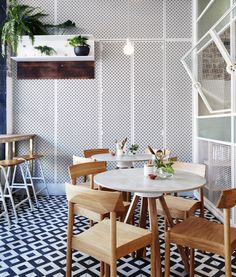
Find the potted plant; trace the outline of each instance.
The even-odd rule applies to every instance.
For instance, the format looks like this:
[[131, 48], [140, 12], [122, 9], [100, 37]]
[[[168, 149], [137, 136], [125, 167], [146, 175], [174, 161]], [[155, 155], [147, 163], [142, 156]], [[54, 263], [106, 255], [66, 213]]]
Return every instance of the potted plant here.
[[135, 155], [139, 147], [139, 145], [137, 144], [132, 144], [129, 149], [132, 154]]
[[68, 40], [69, 45], [73, 46], [74, 48], [74, 52], [76, 56], [87, 56], [89, 53], [90, 49], [90, 45], [88, 44], [87, 43], [88, 38], [80, 35], [78, 36], [76, 36]]

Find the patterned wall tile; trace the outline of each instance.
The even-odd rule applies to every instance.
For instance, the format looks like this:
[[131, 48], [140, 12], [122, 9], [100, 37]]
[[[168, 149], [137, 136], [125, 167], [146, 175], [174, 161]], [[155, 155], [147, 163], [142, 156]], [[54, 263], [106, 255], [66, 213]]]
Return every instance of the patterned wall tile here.
[[187, 51], [191, 46], [191, 42], [170, 42], [166, 44], [166, 110], [167, 132], [166, 136], [167, 142], [167, 147], [172, 149], [174, 155], [177, 155], [179, 160], [188, 161], [190, 162], [192, 159], [192, 86], [191, 81], [185, 70], [182, 65], [180, 59]]
[[42, 18], [42, 22], [49, 23], [53, 24], [54, 22], [54, 16], [55, 10], [54, 1], [42, 0], [18, 0], [18, 3], [21, 4], [28, 5], [33, 7], [38, 8], [44, 12], [46, 14], [48, 14], [48, 16], [44, 18]]
[[[58, 87], [57, 110], [57, 182], [62, 183], [69, 180], [68, 175], [68, 165], [72, 164], [72, 156], [74, 155], [83, 156], [83, 150], [86, 149], [98, 147], [99, 137], [99, 83], [99, 79], [98, 64], [96, 60], [96, 70], [95, 74], [96, 78], [92, 80], [58, 80]], [[96, 43], [95, 52], [96, 57], [99, 57], [98, 50], [99, 46]]]
[[[58, 21], [62, 22], [68, 19], [70, 19], [75, 22], [77, 27], [78, 27], [77, 32], [87, 34], [93, 34], [95, 38], [123, 38], [127, 36], [127, 0], [110, 1], [98, 0], [90, 0], [70, 1], [68, 6], [68, 2], [63, 0], [58, 0]], [[76, 32], [73, 29], [72, 32]]]
[[[54, 152], [56, 146], [57, 154], [57, 182], [62, 183], [67, 180], [67, 167], [72, 161], [72, 154], [82, 155], [82, 150], [89, 147], [98, 147], [99, 135], [103, 138], [103, 147], [114, 148], [114, 139], [122, 139], [127, 136], [131, 143], [131, 74], [131, 57], [123, 55], [124, 42], [102, 42], [103, 50], [100, 61], [97, 43], [96, 48], [96, 80], [57, 80], [57, 95], [54, 86], [54, 81], [34, 80], [16, 80], [16, 74], [14, 78], [14, 132], [22, 133], [27, 132], [37, 133], [39, 137], [37, 141], [37, 150], [47, 154], [46, 161], [48, 182], [54, 182]], [[163, 83], [163, 69], [161, 47], [161, 42], [136, 42], [134, 58], [135, 110], [135, 137], [143, 148], [149, 143], [154, 145], [163, 143], [160, 131], [163, 127], [163, 97], [161, 91]], [[92, 33], [96, 38], [115, 39], [127, 37], [128, 8], [127, 8], [128, 0], [109, 1], [93, 0], [70, 1], [58, 0], [57, 13], [58, 23], [70, 19], [76, 22], [78, 29], [73, 29], [68, 33]], [[130, 0], [130, 15], [131, 37], [144, 39], [149, 38], [163, 38], [163, 0], [150, 0], [144, 1]], [[171, 107], [175, 112], [180, 111], [173, 105], [175, 97], [179, 102], [179, 94], [189, 90], [189, 84], [185, 77], [185, 72], [179, 63], [179, 59], [187, 49], [185, 43], [169, 44], [167, 60], [167, 91], [171, 97], [167, 98]], [[167, 15], [173, 17], [167, 23], [168, 37], [188, 37], [187, 33], [191, 24], [183, 24], [180, 18], [173, 20], [179, 12], [178, 6], [182, 5], [183, 0], [176, 1], [175, 12], [173, 11], [169, 0], [167, 0]], [[168, 116], [168, 123], [170, 127], [185, 126], [184, 133], [178, 137], [178, 142], [183, 143], [184, 134], [190, 135], [191, 131], [191, 125], [187, 119], [191, 117], [191, 103], [186, 96], [184, 102], [190, 105], [184, 112], [184, 121], [174, 115]], [[54, 22], [54, 1], [38, 0], [20, 0], [20, 3], [40, 7], [50, 15], [44, 22]], [[102, 121], [103, 133], [99, 134], [99, 86], [101, 82], [103, 90], [102, 99]], [[175, 139], [169, 136], [167, 140], [172, 148], [175, 143]], [[186, 144], [186, 149], [191, 149], [191, 140], [187, 137]], [[54, 122], [57, 127], [57, 137], [54, 142]], [[151, 129], [150, 121], [156, 121], [155, 130]], [[146, 47], [152, 54], [148, 56], [146, 52]], [[178, 71], [173, 67], [173, 61], [177, 65]], [[102, 74], [99, 73], [99, 63], [101, 64]], [[181, 145], [179, 153], [184, 149]], [[22, 152], [28, 149], [24, 146]], [[54, 111], [55, 100], [57, 105]], [[160, 113], [155, 113], [157, 109]]]
[[180, 0], [176, 1], [170, 0], [166, 0], [166, 34], [167, 38], [192, 38], [192, 2], [194, 1], [184, 0]]
[[[42, 164], [44, 168], [45, 177], [47, 182], [54, 182], [54, 84], [53, 80], [20, 80], [14, 79], [13, 114], [13, 133], [33, 133], [37, 135], [36, 140], [35, 151], [45, 155], [42, 161]], [[18, 154], [28, 154], [29, 148], [29, 144], [22, 142]], [[14, 76], [16, 73], [15, 69]]]
[[146, 0], [144, 1], [130, 0], [130, 7], [129, 11], [130, 23], [130, 37], [133, 38], [163, 38], [163, 0]]
[[107, 147], [113, 149], [115, 148], [115, 140], [121, 140], [128, 136], [128, 142], [131, 142], [131, 80], [130, 82], [131, 74], [131, 57], [124, 55], [123, 50], [124, 43], [116, 42], [103, 42], [102, 63], [102, 85], [103, 89], [102, 102], [102, 116], [103, 138], [103, 147]]
[[164, 66], [164, 58], [162, 46], [163, 42], [135, 42], [134, 69], [134, 141], [140, 145], [141, 150], [144, 150], [149, 144], [155, 148], [163, 148], [163, 138], [162, 134], [163, 128], [163, 94], [164, 76], [163, 72]]

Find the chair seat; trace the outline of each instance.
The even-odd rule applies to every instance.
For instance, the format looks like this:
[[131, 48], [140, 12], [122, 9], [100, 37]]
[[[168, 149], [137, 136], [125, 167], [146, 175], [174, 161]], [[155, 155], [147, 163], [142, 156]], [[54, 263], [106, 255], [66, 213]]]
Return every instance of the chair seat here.
[[[180, 245], [183, 245], [205, 251], [216, 253], [224, 257], [224, 225], [201, 218], [192, 216], [173, 227], [170, 232], [170, 241]], [[232, 252], [236, 247], [236, 228], [231, 228], [231, 240]]]
[[[89, 218], [89, 219], [94, 221], [99, 222], [105, 218], [105, 217], [109, 217], [109, 213], [102, 214], [95, 212], [87, 210], [89, 209], [82, 208], [77, 205], [75, 205], [75, 214]], [[125, 212], [126, 214], [130, 205], [130, 202], [123, 201], [123, 204], [125, 208]], [[86, 187], [86, 188], [90, 188], [90, 183], [88, 182], [84, 182], [86, 183], [80, 183], [79, 186]], [[125, 215], [124, 214], [120, 215], [118, 212], [118, 217], [121, 216]], [[98, 189], [98, 188], [95, 184], [95, 188], [93, 189]]]
[[[195, 211], [197, 209], [200, 207], [200, 202], [196, 200], [181, 198], [183, 197], [178, 197], [170, 195], [167, 195], [164, 197], [169, 210], [172, 217], [173, 218], [185, 219], [186, 217], [186, 212], [188, 215], [192, 215]], [[163, 215], [165, 215], [165, 212], [163, 210], [159, 200], [157, 199], [156, 204], [157, 202], [157, 210], [158, 214]]]
[[0, 165], [4, 167], [14, 166], [20, 164], [24, 162], [23, 160], [18, 160], [12, 159], [14, 160], [2, 160], [0, 161]]
[[39, 159], [40, 158], [45, 157], [43, 155], [39, 154], [33, 154], [31, 155], [23, 155], [15, 158], [21, 159], [19, 158], [21, 158], [28, 161], [31, 160]]
[[[106, 219], [95, 225], [88, 230], [78, 235], [74, 235], [72, 239], [72, 248], [78, 250], [94, 257], [99, 260], [109, 264], [110, 262], [111, 245], [110, 230], [110, 219]], [[117, 259], [132, 252], [145, 246], [146, 245], [151, 243], [152, 236], [150, 231], [145, 229], [123, 223], [117, 221]]]

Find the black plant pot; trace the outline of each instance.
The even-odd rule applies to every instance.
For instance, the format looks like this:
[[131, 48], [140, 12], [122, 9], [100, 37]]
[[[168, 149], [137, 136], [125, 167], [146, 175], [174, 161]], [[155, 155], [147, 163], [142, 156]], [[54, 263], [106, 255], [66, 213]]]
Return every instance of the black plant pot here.
[[74, 48], [74, 52], [76, 56], [87, 56], [89, 54], [90, 48], [87, 46], [75, 46]]

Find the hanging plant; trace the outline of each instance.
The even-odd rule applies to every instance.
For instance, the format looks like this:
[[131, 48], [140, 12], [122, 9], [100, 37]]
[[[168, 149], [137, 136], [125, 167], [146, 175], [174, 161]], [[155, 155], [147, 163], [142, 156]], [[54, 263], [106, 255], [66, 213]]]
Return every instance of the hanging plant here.
[[23, 5], [17, 4], [17, 0], [10, 0], [10, 2], [6, 14], [6, 18], [5, 22], [1, 28], [1, 35], [2, 55], [5, 56], [5, 45], [10, 46], [13, 53], [15, 55], [17, 54], [17, 50], [18, 44], [23, 35], [28, 35], [34, 45], [34, 35], [45, 35], [49, 34], [49, 29], [51, 28], [64, 29], [72, 27], [75, 27], [75, 23], [70, 20], [68, 20], [60, 24], [55, 25], [45, 24], [41, 21], [44, 17], [49, 16], [46, 14], [39, 8], [32, 7], [27, 5]]
[[39, 35], [43, 35], [48, 34], [44, 24], [40, 20], [48, 15], [44, 13], [38, 8], [31, 7], [27, 5], [21, 5], [17, 4], [16, 0], [11, 0], [7, 10], [6, 16], [6, 20], [1, 29], [1, 34], [2, 54], [4, 57], [5, 53], [5, 45], [10, 45], [14, 55], [17, 53], [17, 49], [20, 38], [24, 35], [28, 35], [34, 44], [34, 36], [35, 34]]

